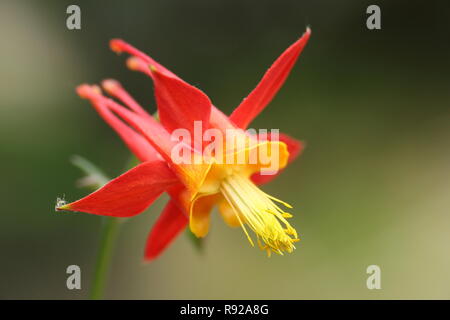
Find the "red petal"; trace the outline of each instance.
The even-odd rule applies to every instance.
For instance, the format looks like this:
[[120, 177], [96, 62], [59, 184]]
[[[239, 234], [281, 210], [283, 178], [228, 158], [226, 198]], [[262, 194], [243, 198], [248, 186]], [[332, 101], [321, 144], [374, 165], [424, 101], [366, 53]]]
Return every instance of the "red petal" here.
[[281, 87], [288, 76], [298, 57], [309, 39], [311, 32], [308, 27], [306, 31], [301, 38], [289, 47], [272, 65], [264, 75], [261, 81], [256, 87], [231, 114], [230, 119], [240, 128], [245, 129], [250, 123], [269, 103]]
[[[116, 52], [120, 52], [124, 51], [134, 56], [126, 62], [131, 69], [140, 71], [148, 75], [153, 79], [155, 87], [155, 93], [160, 120], [164, 127], [170, 132], [179, 128], [186, 128], [194, 135], [194, 121], [202, 121], [203, 131], [208, 127], [211, 108], [211, 101], [202, 91], [187, 83], [150, 57], [122, 40], [118, 39], [114, 39], [109, 43], [112, 50]], [[200, 142], [202, 137], [199, 137]]]
[[159, 70], [167, 74], [172, 76], [177, 77], [177, 76], [160, 64], [144, 53], [137, 49], [131, 45], [120, 39], [112, 39], [110, 42], [110, 47], [113, 51], [117, 53], [126, 52], [131, 55], [139, 58], [144, 61], [147, 65], [152, 65], [156, 66]]
[[[293, 138], [285, 134], [280, 133], [279, 136], [279, 140], [285, 143], [289, 152], [289, 156], [288, 163], [290, 163], [298, 157], [304, 148], [304, 144], [300, 141]], [[259, 185], [267, 183], [271, 181], [277, 177], [284, 169], [278, 172], [277, 174], [273, 175], [262, 175], [259, 173], [253, 174], [251, 178], [254, 183]], [[271, 140], [269, 132], [267, 140]], [[258, 138], [261, 139], [261, 137]]]
[[88, 85], [82, 85], [77, 88], [77, 93], [83, 98], [89, 99], [96, 110], [99, 114], [117, 133], [122, 139], [128, 147], [136, 156], [141, 162], [157, 160], [159, 157], [158, 152], [151, 146], [147, 140], [124, 123], [112, 113], [102, 101], [102, 97], [100, 93], [96, 92], [95, 87], [94, 88]]
[[[208, 97], [199, 90], [191, 86], [174, 74], [163, 67], [161, 65], [159, 70], [158, 68], [158, 73], [167, 79], [177, 80], [184, 86], [188, 86], [199, 91], [204, 96], [203, 98], [199, 95], [193, 94], [194, 100], [200, 101], [194, 103], [203, 104], [206, 114], [210, 114], [210, 118], [204, 117], [202, 126], [204, 131], [209, 126], [207, 121], [214, 127], [223, 130], [235, 128], [234, 124], [228, 119], [228, 117], [219, 110], [210, 102]], [[158, 80], [155, 72], [150, 71], [149, 65], [142, 59], [137, 57], [130, 57], [127, 61], [127, 66], [132, 70], [141, 72], [152, 78], [155, 83], [155, 92], [157, 100], [164, 97], [163, 95], [159, 95], [158, 89]], [[158, 104], [158, 111], [163, 114], [162, 118], [169, 118], [174, 117], [174, 115], [164, 111], [164, 101], [160, 101]], [[174, 130], [170, 125], [170, 120], [165, 121], [165, 125], [168, 130]], [[205, 97], [209, 102], [209, 106], [207, 109]], [[186, 124], [181, 121], [177, 120], [179, 123], [180, 121], [184, 128]], [[190, 119], [186, 121], [189, 123]], [[200, 117], [200, 114], [196, 115]]]
[[188, 223], [188, 218], [180, 209], [176, 204], [174, 200], [170, 200], [159, 217], [156, 223], [153, 227], [148, 237], [145, 250], [145, 260], [150, 261], [158, 257], [172, 242], [181, 231], [184, 230]]
[[[112, 50], [119, 53], [124, 52], [128, 53], [133, 56], [127, 60], [127, 65], [130, 69], [144, 73], [155, 80], [155, 75], [150, 70], [149, 65], [153, 66], [159, 73], [164, 75], [167, 78], [176, 79], [180, 81], [185, 85], [197, 90], [202, 94], [194, 93], [192, 95], [197, 95], [196, 99], [200, 100], [206, 100], [202, 102], [204, 105], [208, 97], [199, 90], [191, 86], [179, 77], [169, 70], [147, 55], [120, 39], [114, 39], [109, 43]], [[208, 107], [212, 110], [206, 112], [211, 114], [211, 118], [209, 120], [213, 126], [223, 130], [230, 128], [234, 128], [234, 126], [229, 120], [227, 116], [221, 113], [213, 104]], [[168, 130], [172, 128], [169, 123], [166, 123]], [[207, 121], [203, 125], [203, 129], [207, 128]], [[166, 117], [169, 118], [173, 115], [167, 114], [167, 116], [162, 116], [162, 118]], [[205, 105], [201, 108], [207, 109]], [[164, 115], [165, 111], [160, 112]], [[154, 93], [158, 93], [156, 89]], [[184, 127], [184, 123], [183, 126], [178, 127]], [[204, 97], [200, 96], [204, 95]]]
[[108, 108], [113, 111], [144, 136], [153, 147], [169, 162], [171, 161], [171, 150], [176, 144], [171, 138], [170, 134], [152, 117], [144, 118], [129, 110], [112, 100], [104, 98], [104, 103], [107, 104]]
[[93, 214], [120, 217], [129, 217], [140, 213], [146, 209], [158, 196], [168, 188], [177, 184], [179, 182], [163, 160], [143, 163], [112, 180], [107, 184], [98, 190], [79, 200], [57, 208], [59, 210], [79, 211]]
[[235, 125], [231, 122], [228, 116], [214, 106], [212, 104], [211, 109], [210, 126], [214, 128], [217, 128], [221, 130], [222, 130], [225, 134], [227, 129], [236, 129]]
[[[203, 131], [208, 128], [211, 109], [211, 102], [207, 96], [201, 91], [185, 82], [177, 77], [169, 76], [165, 73], [160, 71], [154, 65], [150, 66], [152, 72], [155, 89], [155, 93], [158, 110], [158, 114], [161, 122], [166, 129], [170, 132], [180, 128], [186, 128], [191, 134], [191, 136], [197, 139], [201, 146]], [[194, 121], [201, 121], [202, 128], [198, 133], [194, 133]]]
[[111, 79], [107, 79], [102, 81], [102, 87], [107, 93], [123, 102], [127, 106], [138, 114], [144, 117], [151, 117], [151, 115], [147, 113], [121, 85], [118, 81]]
[[152, 118], [145, 119], [127, 109], [110, 99], [106, 99], [110, 109], [115, 112], [144, 136], [167, 162], [172, 170], [176, 173], [182, 183], [191, 190], [196, 190], [201, 186], [212, 164], [204, 161], [197, 162], [202, 153], [192, 152], [190, 153], [191, 159], [191, 163], [178, 163], [172, 159], [172, 152], [177, 146], [179, 142], [172, 141], [171, 136], [163, 127], [162, 125]]

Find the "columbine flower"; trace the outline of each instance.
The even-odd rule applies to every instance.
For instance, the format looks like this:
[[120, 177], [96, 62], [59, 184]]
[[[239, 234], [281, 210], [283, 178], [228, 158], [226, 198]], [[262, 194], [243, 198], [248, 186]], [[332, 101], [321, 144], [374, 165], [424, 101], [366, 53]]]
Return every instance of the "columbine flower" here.
[[[277, 161], [281, 170], [302, 151], [302, 143], [286, 135], [280, 134], [279, 141], [272, 140], [270, 136], [258, 138], [237, 129], [246, 129], [251, 121], [264, 109], [281, 87], [310, 36], [310, 29], [280, 56], [268, 70], [258, 85], [228, 117], [216, 108], [202, 91], [190, 85], [148, 56], [121, 40], [115, 39], [110, 42], [111, 49], [117, 53], [126, 52], [132, 56], [126, 61], [129, 68], [145, 73], [153, 80], [159, 118], [159, 122], [150, 115], [114, 80], [102, 81], [102, 88], [110, 95], [125, 104], [128, 108], [103, 95], [99, 86], [83, 84], [76, 89], [80, 96], [89, 100], [100, 115], [118, 134], [142, 163], [111, 181], [100, 189], [77, 201], [60, 206], [58, 210], [78, 211], [105, 216], [130, 217], [141, 213], [165, 191], [170, 195], [170, 199], [149, 235], [145, 252], [145, 259], [150, 260], [158, 256], [179, 233], [189, 224], [191, 231], [198, 237], [204, 237], [208, 233], [211, 209], [216, 205], [225, 221], [229, 226], [241, 226], [251, 244], [254, 245], [254, 239], [248, 231], [252, 230], [261, 249], [280, 254], [293, 251], [295, 242], [299, 240], [296, 230], [286, 220], [292, 216], [281, 207], [291, 208], [288, 204], [263, 192], [257, 186], [273, 179], [277, 175], [264, 175], [267, 163], [249, 161], [251, 152], [264, 148], [271, 150], [275, 146], [279, 152]], [[193, 141], [188, 149], [194, 161], [180, 163], [173, 160], [172, 151], [178, 145], [171, 137], [172, 131], [183, 128], [195, 137], [195, 122], [201, 122], [203, 131], [213, 128], [222, 132], [233, 130], [244, 140], [243, 148], [225, 148], [224, 154], [235, 156], [244, 155], [245, 163], [226, 163], [214, 152], [205, 157], [203, 141]]]

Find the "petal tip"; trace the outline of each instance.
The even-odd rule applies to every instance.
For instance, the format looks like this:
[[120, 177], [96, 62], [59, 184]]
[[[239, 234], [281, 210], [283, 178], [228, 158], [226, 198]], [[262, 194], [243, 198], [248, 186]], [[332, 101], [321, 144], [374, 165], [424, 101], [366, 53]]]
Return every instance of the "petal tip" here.
[[82, 84], [78, 86], [77, 86], [75, 91], [81, 98], [86, 99], [88, 98], [89, 94], [88, 94], [90, 90], [90, 86], [87, 84]]
[[195, 227], [195, 226], [190, 225], [190, 229], [193, 234], [196, 236], [194, 237], [200, 238], [198, 239], [205, 238], [207, 236], [209, 227], [207, 228], [203, 228], [203, 229]]
[[160, 257], [160, 256], [164, 250], [156, 250], [154, 246], [147, 244], [146, 248], [145, 249], [144, 256], [142, 262], [144, 265], [148, 265], [149, 264], [155, 260]]
[[135, 71], [139, 71], [140, 69], [140, 65], [141, 61], [137, 57], [133, 56], [131, 57], [129, 57], [126, 61], [126, 65], [130, 70]]
[[122, 47], [122, 43], [124, 42], [120, 39], [114, 38], [116, 39], [111, 39], [109, 43], [110, 49], [114, 52], [118, 54], [122, 53], [123, 52]]
[[71, 204], [66, 202], [63, 198], [57, 198], [56, 202], [55, 209], [56, 212], [65, 211], [70, 211], [71, 209]]
[[153, 254], [147, 255], [147, 254], [143, 257], [142, 264], [144, 265], [148, 265], [155, 260], [158, 256], [158, 255]]
[[93, 97], [95, 95], [102, 94], [101, 88], [98, 86], [96, 85], [82, 84], [77, 87], [76, 88], [76, 93], [83, 99], [89, 99]]
[[111, 79], [106, 79], [101, 82], [101, 83], [102, 88], [108, 93], [113, 92], [121, 86], [119, 82], [117, 80]]

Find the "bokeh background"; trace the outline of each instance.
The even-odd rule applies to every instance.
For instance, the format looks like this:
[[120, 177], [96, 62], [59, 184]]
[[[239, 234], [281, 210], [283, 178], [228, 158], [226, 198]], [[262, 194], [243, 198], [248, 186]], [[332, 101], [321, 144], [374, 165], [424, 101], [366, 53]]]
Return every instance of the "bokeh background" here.
[[[74, 185], [82, 173], [68, 162], [71, 155], [84, 155], [113, 178], [122, 172], [129, 153], [121, 141], [85, 101], [78, 99], [74, 87], [83, 82], [95, 83], [105, 78], [118, 78], [149, 111], [155, 111], [151, 81], [141, 74], [126, 70], [124, 59], [109, 51], [108, 40], [114, 37], [124, 38], [208, 94], [216, 105], [228, 113], [247, 95], [276, 57], [303, 33], [308, 24], [314, 33], [285, 86], [271, 104], [252, 125], [256, 128], [278, 128], [307, 142], [306, 152], [282, 176], [264, 189], [296, 206], [294, 223], [302, 238], [294, 254], [268, 259], [262, 251], [251, 248], [241, 230], [227, 228], [216, 213], [202, 253], [195, 249], [184, 233], [160, 259], [149, 265], [141, 263], [146, 235], [167, 199], [163, 197], [144, 213], [123, 223], [105, 298], [118, 299], [317, 299], [450, 299], [450, 143], [450, 7], [443, 1], [186, 1], [182, 0], [122, 1], [63, 1], [1, 0], [0, 5], [0, 152], [1, 169], [0, 260], [0, 299], [78, 299], [87, 297], [96, 255], [101, 218], [86, 214], [54, 213], [56, 197], [74, 200], [88, 193]], [[66, 9], [69, 4], [79, 4], [82, 12], [82, 30], [72, 31], [66, 29]], [[78, 264], [82, 271], [82, 291], [69, 291], [66, 287], [66, 266]], [[366, 7], [375, 3], [382, 9], [382, 30], [371, 31], [366, 28]], [[380, 265], [382, 272], [382, 290], [366, 289], [366, 267], [372, 264]]]

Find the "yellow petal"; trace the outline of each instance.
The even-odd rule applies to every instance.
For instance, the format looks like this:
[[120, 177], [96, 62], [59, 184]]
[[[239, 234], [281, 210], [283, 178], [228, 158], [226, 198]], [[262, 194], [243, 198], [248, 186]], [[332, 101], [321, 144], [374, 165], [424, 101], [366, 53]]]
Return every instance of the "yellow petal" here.
[[197, 198], [191, 203], [190, 214], [190, 228], [193, 234], [199, 237], [205, 237], [209, 230], [210, 218], [210, 214], [212, 209], [214, 205], [217, 201], [219, 195], [216, 194], [212, 195], [201, 196]]
[[231, 227], [239, 227], [240, 223], [233, 209], [226, 200], [222, 197], [222, 198], [219, 203], [219, 211], [222, 217], [227, 224]]

